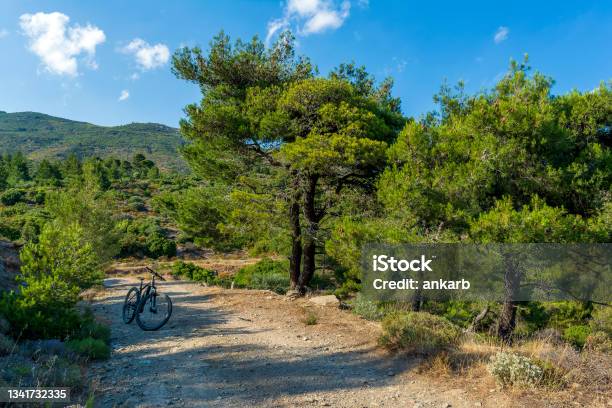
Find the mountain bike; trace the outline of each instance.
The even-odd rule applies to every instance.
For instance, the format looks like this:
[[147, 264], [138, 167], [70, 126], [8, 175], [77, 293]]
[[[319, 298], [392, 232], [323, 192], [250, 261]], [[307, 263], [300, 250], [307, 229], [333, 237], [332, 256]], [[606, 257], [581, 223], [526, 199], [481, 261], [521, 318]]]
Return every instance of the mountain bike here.
[[140, 278], [140, 287], [131, 287], [125, 298], [122, 313], [124, 323], [129, 324], [135, 319], [139, 327], [145, 331], [152, 331], [160, 329], [169, 319], [172, 313], [172, 303], [170, 297], [166, 294], [159, 292], [155, 284], [155, 278], [166, 281], [159, 273], [148, 267], [145, 268], [151, 273], [151, 281], [144, 285], [144, 278]]

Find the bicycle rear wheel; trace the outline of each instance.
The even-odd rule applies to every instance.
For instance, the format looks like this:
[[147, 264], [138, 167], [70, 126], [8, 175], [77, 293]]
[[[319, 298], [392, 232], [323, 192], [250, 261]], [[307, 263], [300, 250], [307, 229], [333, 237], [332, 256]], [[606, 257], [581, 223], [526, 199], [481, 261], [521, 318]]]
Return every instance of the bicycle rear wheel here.
[[124, 323], [129, 324], [134, 320], [136, 313], [136, 309], [140, 301], [140, 293], [137, 287], [132, 287], [128, 292], [125, 299], [122, 312], [122, 316]]
[[167, 323], [172, 313], [172, 303], [170, 297], [166, 294], [162, 294], [155, 292], [151, 292], [141, 299], [139, 307], [139, 313], [136, 314], [136, 321], [138, 325], [142, 330], [149, 331], [157, 330]]

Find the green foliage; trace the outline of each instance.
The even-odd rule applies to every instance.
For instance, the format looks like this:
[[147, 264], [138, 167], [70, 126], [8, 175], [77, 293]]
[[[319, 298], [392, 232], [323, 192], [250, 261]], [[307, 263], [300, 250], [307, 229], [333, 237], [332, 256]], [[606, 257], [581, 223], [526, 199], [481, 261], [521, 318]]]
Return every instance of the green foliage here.
[[579, 348], [583, 347], [588, 337], [591, 333], [591, 328], [587, 325], [576, 325], [574, 326], [570, 326], [564, 330], [563, 334], [563, 338], [575, 346]]
[[0, 236], [9, 240], [17, 240], [20, 238], [21, 234], [20, 230], [15, 226], [10, 224], [3, 220], [0, 220]]
[[23, 289], [23, 293], [27, 293], [33, 282], [45, 278], [55, 278], [79, 289], [86, 289], [95, 284], [100, 283], [103, 276], [100, 259], [95, 252], [91, 243], [87, 241], [82, 227], [75, 223], [63, 226], [51, 222], [44, 227], [37, 243], [28, 243], [20, 253], [22, 278], [29, 285]]
[[120, 248], [120, 256], [124, 257], [133, 255], [140, 256], [148, 256], [153, 258], [157, 258], [162, 256], [171, 257], [176, 255], [176, 243], [172, 240], [165, 237], [166, 232], [159, 224], [159, 219], [150, 217], [148, 218], [139, 218], [132, 220], [124, 220], [117, 224], [117, 228], [121, 233], [121, 238], [119, 242]]
[[428, 354], [438, 352], [444, 349], [453, 347], [457, 345], [461, 336], [461, 330], [456, 326], [441, 317], [424, 312], [412, 312], [406, 313], [399, 312], [390, 314], [384, 318], [382, 325], [383, 333], [379, 339], [379, 343], [386, 348], [393, 350], [401, 350], [409, 353], [424, 354]]
[[[470, 96], [465, 95], [461, 86], [455, 95], [448, 87], [443, 87], [436, 100], [440, 103], [440, 118], [430, 117], [420, 122], [408, 123], [388, 152], [391, 165], [380, 178], [378, 194], [387, 214], [425, 237], [438, 238], [445, 230], [457, 239], [468, 230], [471, 220], [480, 217], [479, 225], [473, 229], [476, 239], [484, 239], [484, 229], [489, 228], [489, 242], [549, 242], [585, 239], [585, 221], [579, 218], [594, 215], [604, 205], [611, 180], [610, 168], [612, 157], [604, 140], [609, 118], [601, 112], [612, 105], [610, 86], [602, 85], [597, 91], [558, 98], [549, 94], [552, 80], [540, 74], [530, 75], [527, 65], [513, 63], [508, 73], [493, 90]], [[514, 233], [512, 227], [523, 217], [530, 224]], [[589, 122], [588, 126], [576, 127], [567, 120], [573, 114], [577, 123]], [[488, 218], [481, 214], [493, 211]], [[534, 211], [533, 218], [527, 211]]]
[[547, 325], [562, 330], [573, 325], [578, 325], [582, 324], [590, 319], [593, 311], [593, 305], [588, 303], [576, 302], [547, 302], [542, 304], [542, 306], [546, 311], [548, 318]]
[[[399, 109], [399, 101], [390, 96], [391, 81], [387, 81], [377, 87], [362, 67], [342, 66], [328, 78], [315, 78], [309, 60], [295, 57], [293, 37], [286, 32], [269, 48], [255, 37], [249, 44], [238, 40], [233, 46], [222, 32], [212, 41], [208, 55], [198, 48], [184, 48], [176, 52], [173, 58], [173, 71], [177, 77], [198, 84], [203, 94], [202, 104], [186, 106], [187, 119], [181, 123], [181, 133], [192, 142], [182, 151], [196, 172], [211, 180], [220, 181], [230, 186], [230, 202], [224, 211], [207, 202], [207, 198], [198, 198], [203, 211], [196, 212], [204, 222], [194, 225], [208, 227], [193, 236], [211, 236], [219, 230], [238, 239], [238, 243], [249, 246], [256, 252], [287, 252], [289, 245], [304, 245], [304, 259], [314, 259], [313, 250], [320, 231], [319, 225], [328, 210], [348, 188], [367, 188], [385, 163], [385, 148], [403, 122]], [[288, 216], [290, 211], [299, 211], [301, 206], [310, 207], [303, 211], [306, 227], [298, 238], [295, 228], [291, 239]], [[304, 262], [304, 282], [313, 275], [314, 264]]]
[[305, 318], [304, 320], [304, 324], [307, 325], [316, 325], [318, 321], [318, 319], [317, 315], [312, 312], [309, 312]]
[[187, 262], [180, 261], [176, 261], [172, 267], [172, 274], [177, 277], [183, 277], [195, 281], [204, 282], [208, 284], [213, 284], [217, 283], [217, 272], [203, 268], [195, 264]]
[[146, 210], [146, 207], [144, 202], [142, 198], [138, 196], [133, 196], [128, 199], [128, 206], [131, 210], [136, 211], [142, 211]]
[[451, 322], [463, 328], [469, 327], [473, 320], [478, 314], [482, 308], [481, 305], [475, 304], [473, 302], [457, 301], [448, 301], [442, 303], [443, 311], [442, 316]]
[[587, 240], [587, 227], [580, 216], [569, 215], [561, 208], [550, 207], [536, 196], [532, 200], [530, 204], [523, 206], [519, 212], [514, 209], [511, 201], [508, 197], [496, 202], [494, 208], [489, 211], [480, 215], [471, 225], [470, 234], [473, 239], [479, 242], [490, 243], [506, 242], [511, 243], [540, 242], [581, 242]]
[[532, 387], [538, 385], [542, 379], [543, 375], [543, 370], [536, 362], [526, 357], [518, 355], [514, 353], [503, 352], [499, 352], [492, 356], [488, 368], [490, 373], [501, 386], [527, 386]]
[[222, 225], [226, 220], [227, 212], [225, 205], [227, 199], [222, 188], [198, 188], [189, 190], [179, 193], [180, 197], [176, 201], [176, 209], [175, 214], [177, 222], [183, 232], [194, 239], [197, 244], [214, 248], [223, 249], [231, 248], [232, 244], [229, 238], [222, 230]]
[[3, 169], [4, 176], [3, 189], [6, 185], [16, 187], [30, 180], [30, 171], [27, 160], [21, 152], [17, 152], [12, 155], [5, 154], [2, 158], [0, 165]]
[[153, 258], [157, 258], [162, 256], [171, 257], [176, 255], [176, 243], [172, 240], [168, 239], [160, 234], [155, 233], [148, 236], [145, 242], [147, 250], [147, 255]]
[[334, 291], [334, 294], [340, 299], [345, 299], [349, 297], [352, 293], [357, 292], [361, 289], [361, 284], [351, 279], [347, 279], [342, 282], [341, 286]]
[[110, 187], [111, 183], [107, 170], [101, 160], [97, 158], [93, 158], [86, 160], [83, 164], [83, 178], [85, 186], [90, 189], [97, 190], [106, 190]]
[[70, 350], [81, 356], [91, 360], [107, 360], [110, 356], [110, 347], [102, 340], [88, 337], [83, 339], [74, 339], [66, 342], [66, 347]]
[[352, 304], [353, 307], [352, 312], [362, 317], [367, 320], [381, 320], [384, 316], [384, 312], [381, 310], [376, 302], [367, 299], [362, 295], [357, 293], [357, 296], [353, 299]]
[[34, 178], [39, 184], [44, 185], [56, 186], [60, 185], [62, 177], [59, 167], [55, 163], [51, 163], [49, 160], [43, 159], [39, 164]]
[[22, 264], [20, 278], [23, 282], [19, 294], [5, 294], [0, 302], [2, 314], [7, 317], [18, 334], [31, 338], [66, 337], [73, 333], [79, 325], [80, 317], [75, 308], [80, 291], [100, 282], [103, 276], [99, 260], [90, 243], [84, 241], [82, 228], [76, 224], [69, 225], [63, 229], [53, 223], [45, 225], [38, 243], [31, 242], [26, 244], [20, 254]]
[[612, 308], [605, 306], [599, 306], [592, 312], [592, 318], [589, 322], [593, 332], [601, 331], [605, 333], [612, 338]]
[[5, 152], [21, 152], [36, 160], [69, 157], [112, 156], [126, 159], [138, 153], [147, 152], [157, 163], [163, 163], [165, 169], [185, 170], [185, 165], [177, 151], [182, 142], [177, 130], [160, 124], [150, 123], [134, 123], [127, 125], [111, 127], [98, 126], [86, 123], [73, 121], [33, 112], [6, 113], [0, 111], [0, 144]]
[[47, 195], [45, 208], [54, 220], [58, 229], [67, 228], [74, 223], [78, 224], [83, 235], [82, 239], [89, 244], [101, 263], [107, 262], [118, 253], [118, 232], [114, 221], [115, 217], [112, 212], [113, 205], [110, 196], [85, 190], [54, 192]]
[[106, 344], [110, 344], [111, 336], [111, 331], [109, 326], [98, 322], [94, 319], [93, 314], [85, 313], [82, 319], [81, 325], [79, 330], [75, 337], [79, 339], [93, 338], [94, 339], [103, 341]]
[[19, 296], [14, 293], [3, 293], [0, 299], [0, 314], [4, 315], [10, 322], [14, 330], [12, 334], [21, 338], [64, 338], [72, 334], [79, 327], [80, 319], [78, 314], [74, 308], [78, 295], [78, 290], [57, 279], [45, 278], [39, 281], [35, 281], [27, 293], [28, 298], [23, 295]]
[[[246, 246], [250, 248], [250, 253], [254, 255], [274, 253], [287, 253], [289, 249], [289, 238], [287, 234], [286, 220], [284, 216], [287, 210], [287, 203], [283, 198], [269, 192], [266, 184], [260, 186], [260, 180], [248, 180], [249, 183], [255, 183], [262, 191], [256, 193], [235, 189], [229, 194], [229, 199], [227, 203], [227, 218], [220, 228], [227, 238], [228, 246]], [[245, 176], [243, 180], [247, 181]]]
[[10, 206], [14, 205], [22, 201], [25, 197], [25, 191], [21, 189], [10, 189], [0, 194], [0, 202], [5, 205]]
[[286, 292], [290, 285], [288, 274], [288, 261], [276, 261], [268, 258], [264, 258], [255, 264], [244, 267], [239, 270], [234, 277], [234, 282], [238, 287], [242, 287], [256, 289], [268, 289], [282, 294]]

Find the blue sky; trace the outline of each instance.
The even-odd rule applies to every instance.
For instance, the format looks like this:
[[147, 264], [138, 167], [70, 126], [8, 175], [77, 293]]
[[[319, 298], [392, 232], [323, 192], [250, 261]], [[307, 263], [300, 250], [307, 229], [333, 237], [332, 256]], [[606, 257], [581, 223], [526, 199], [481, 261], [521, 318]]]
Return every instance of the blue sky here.
[[289, 28], [298, 34], [298, 53], [309, 56], [324, 75], [339, 63], [353, 61], [366, 66], [379, 80], [391, 74], [395, 80], [395, 94], [401, 98], [404, 114], [418, 116], [434, 108], [432, 97], [446, 78], [451, 84], [464, 79], [470, 92], [492, 86], [506, 68], [510, 58], [520, 59], [528, 52], [533, 68], [556, 79], [554, 93], [563, 93], [570, 89], [589, 90], [612, 77], [612, 1], [528, 1], [498, 2], [334, 0], [244, 1], [51, 1], [3, 0], [0, 5], [0, 110], [12, 112], [30, 110], [103, 125], [113, 125], [134, 122], [158, 122], [177, 127], [184, 105], [200, 99], [198, 88], [178, 80], [171, 74], [168, 58], [181, 45], [206, 45], [221, 28], [233, 38], [274, 37], [278, 29]]

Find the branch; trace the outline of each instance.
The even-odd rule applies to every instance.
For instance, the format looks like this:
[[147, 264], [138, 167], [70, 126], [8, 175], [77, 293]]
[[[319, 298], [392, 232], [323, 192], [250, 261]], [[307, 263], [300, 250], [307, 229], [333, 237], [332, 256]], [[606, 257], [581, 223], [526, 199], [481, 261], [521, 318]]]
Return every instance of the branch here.
[[558, 287], [553, 285], [549, 285], [541, 283], [526, 283], [519, 286], [522, 287], [526, 287], [531, 286], [536, 287], [547, 290], [557, 290], [568, 295], [577, 301], [584, 302], [588, 302], [599, 305], [605, 306], [612, 307], [612, 305], [608, 303], [601, 302], [590, 300], [583, 299], [575, 295], [569, 291]]
[[267, 152], [255, 141], [253, 139], [252, 143], [246, 145], [248, 149], [254, 152], [267, 161], [270, 165], [277, 166], [281, 166], [281, 163], [276, 160]]

